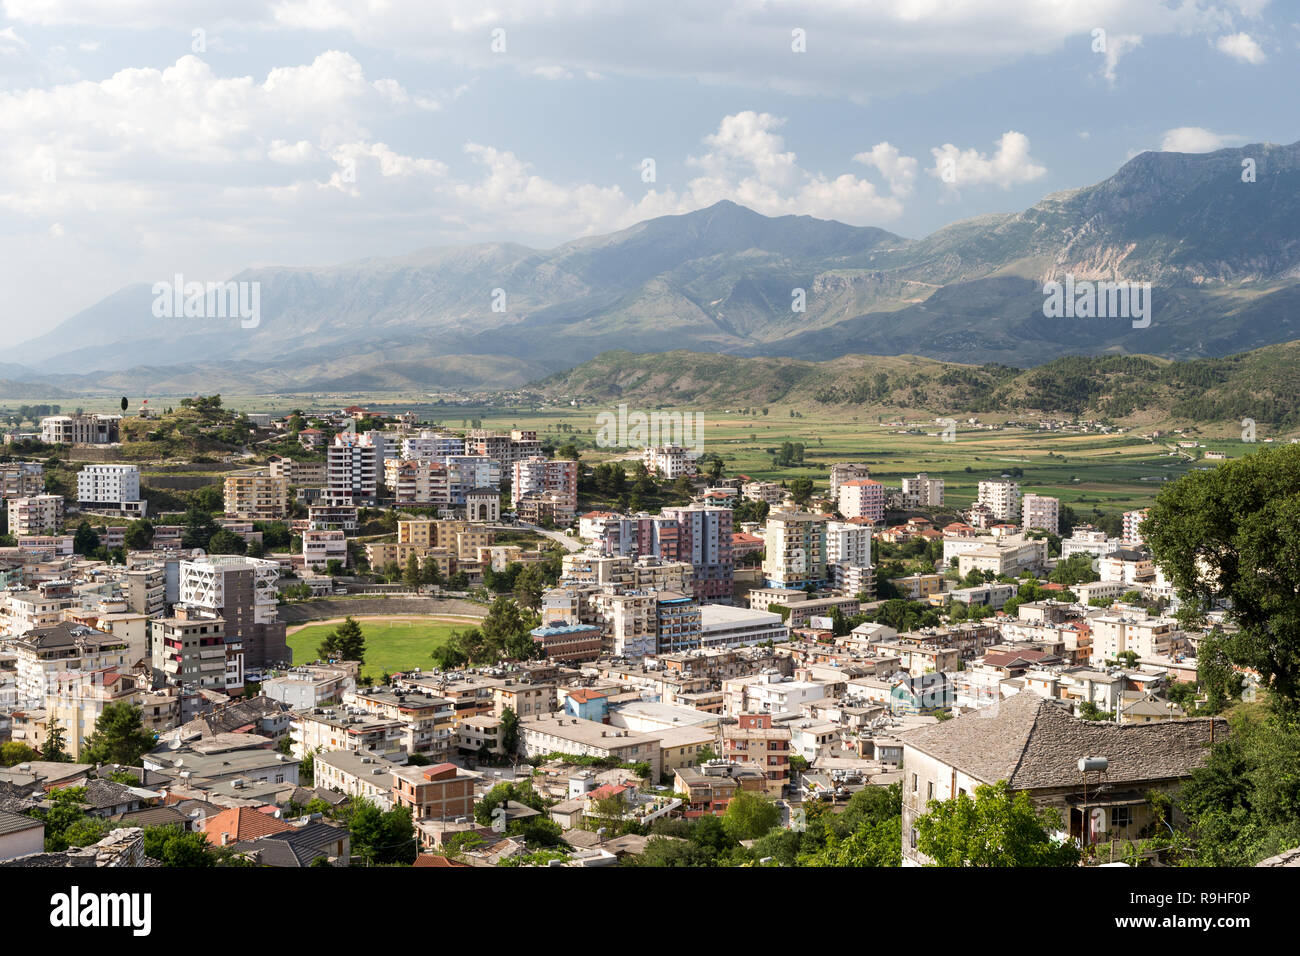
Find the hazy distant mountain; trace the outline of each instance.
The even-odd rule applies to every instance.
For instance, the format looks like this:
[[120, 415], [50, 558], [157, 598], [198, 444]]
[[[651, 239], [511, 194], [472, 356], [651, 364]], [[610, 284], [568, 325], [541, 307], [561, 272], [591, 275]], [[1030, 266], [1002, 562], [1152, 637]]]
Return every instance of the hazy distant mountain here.
[[[81, 376], [109, 387], [101, 373], [127, 373], [136, 387], [203, 386], [215, 376], [294, 388], [517, 385], [613, 349], [654, 352], [672, 349], [824, 359], [847, 353], [916, 354], [949, 361], [1030, 365], [1068, 354], [1139, 353], [1172, 357], [1219, 356], [1300, 337], [1300, 146], [1255, 145], [1205, 154], [1143, 153], [1098, 185], [1049, 196], [1023, 213], [961, 221], [921, 240], [804, 216], [766, 217], [730, 202], [541, 251], [507, 243], [438, 249], [326, 268], [264, 268], [233, 277], [261, 283], [261, 321], [247, 330], [234, 319], [154, 318], [150, 285], [129, 286], [22, 346], [23, 369], [7, 368], [9, 378]], [[1122, 319], [1045, 319], [1043, 282], [1070, 274], [1081, 279], [1123, 279], [1153, 283], [1152, 327], [1138, 330]], [[1254, 159], [1256, 182], [1242, 182], [1242, 159]], [[805, 291], [806, 311], [791, 309], [794, 289]]]

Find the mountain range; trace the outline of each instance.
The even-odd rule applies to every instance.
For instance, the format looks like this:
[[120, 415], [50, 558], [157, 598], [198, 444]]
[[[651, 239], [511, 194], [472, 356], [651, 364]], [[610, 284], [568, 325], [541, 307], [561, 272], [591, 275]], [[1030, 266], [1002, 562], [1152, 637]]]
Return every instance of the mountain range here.
[[[1031, 367], [1068, 355], [1145, 354], [1169, 359], [1214, 358], [1300, 338], [1300, 147], [1260, 144], [1202, 154], [1143, 152], [1097, 185], [1050, 195], [1023, 212], [963, 220], [916, 241], [878, 229], [801, 216], [767, 217], [728, 201], [682, 215], [655, 218], [609, 235], [579, 239], [545, 251], [507, 243], [440, 248], [322, 268], [257, 268], [231, 278], [260, 284], [260, 323], [243, 329], [237, 319], [155, 318], [152, 284], [129, 285], [0, 358], [0, 378], [16, 385], [38, 382], [66, 392], [264, 391], [514, 387], [575, 366], [606, 351], [657, 352], [679, 349], [747, 357], [774, 356], [820, 361], [852, 353], [922, 356], [947, 362]], [[1043, 284], [1066, 277], [1152, 283], [1151, 327], [1135, 329], [1128, 320], [1045, 318]], [[1245, 159], [1255, 161], [1254, 182], [1242, 181]], [[804, 311], [794, 309], [797, 289], [803, 290]]]

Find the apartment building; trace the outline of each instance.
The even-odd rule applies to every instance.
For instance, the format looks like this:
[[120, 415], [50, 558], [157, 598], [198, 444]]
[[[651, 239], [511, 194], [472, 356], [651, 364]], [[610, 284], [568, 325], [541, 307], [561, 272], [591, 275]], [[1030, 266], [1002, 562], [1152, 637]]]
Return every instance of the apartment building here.
[[80, 624], [61, 622], [52, 625], [34, 628], [23, 635], [6, 639], [4, 644], [15, 655], [14, 668], [15, 686], [18, 702], [24, 706], [45, 706], [48, 694], [57, 693], [60, 678], [66, 679], [67, 675], [108, 669], [126, 671], [133, 663], [129, 640]]
[[401, 445], [401, 458], [408, 460], [428, 460], [439, 459], [451, 456], [462, 456], [467, 453], [465, 439], [460, 436], [432, 431], [423, 431], [417, 436], [409, 436], [403, 439]]
[[77, 475], [77, 495], [79, 504], [84, 508], [111, 509], [124, 511], [143, 516], [146, 506], [140, 497], [140, 476], [138, 466], [123, 464], [87, 464]]
[[437, 460], [420, 458], [406, 459], [387, 458], [384, 463], [384, 483], [396, 504], [437, 505], [446, 505], [450, 503], [450, 479], [446, 464]]
[[772, 482], [755, 481], [744, 483], [741, 488], [742, 497], [747, 500], [763, 501], [772, 506], [780, 505], [788, 495], [788, 491], [780, 485]]
[[[992, 572], [997, 575], [1017, 576], [1024, 570], [1038, 570], [1045, 566], [1048, 555], [1048, 542], [1044, 539], [1029, 539], [1022, 535], [1007, 535], [999, 538], [985, 539], [983, 543], [964, 549], [958, 555], [958, 573], [963, 577], [973, 570]], [[945, 557], [949, 542], [945, 538]], [[969, 544], [969, 540], [963, 539], [964, 544]]]
[[1095, 666], [1102, 666], [1119, 659], [1119, 655], [1126, 652], [1136, 653], [1140, 661], [1148, 661], [1160, 658], [1167, 659], [1182, 646], [1185, 637], [1176, 620], [1169, 618], [1121, 614], [1106, 614], [1087, 620], [1092, 632], [1092, 653], [1090, 661]]
[[123, 572], [121, 582], [128, 606], [133, 612], [153, 617], [160, 616], [166, 609], [166, 568], [162, 565]]
[[556, 622], [536, 627], [530, 631], [533, 641], [540, 647], [547, 658], [558, 662], [575, 663], [594, 661], [600, 656], [602, 649], [602, 629], [598, 626], [578, 623], [574, 624]]
[[607, 645], [614, 655], [637, 659], [654, 655], [657, 649], [657, 634], [658, 624], [656, 594], [649, 592], [630, 592], [620, 593], [598, 593], [591, 596], [590, 603], [598, 617], [605, 622]]
[[[691, 571], [691, 592], [697, 600], [707, 603], [731, 603], [733, 599], [734, 580], [733, 537], [733, 510], [723, 506], [695, 504], [688, 506], [663, 508], [661, 516], [664, 521], [675, 523], [674, 546], [671, 555], [654, 553], [656, 557], [690, 563]], [[665, 540], [661, 534], [655, 540]]]
[[531, 457], [513, 463], [511, 490], [511, 507], [517, 507], [521, 498], [532, 493], [554, 493], [560, 495], [566, 504], [571, 504], [571, 514], [576, 511], [578, 462], [564, 459], [547, 459], [539, 457]]
[[358, 526], [358, 509], [354, 504], [331, 502], [314, 504], [309, 507], [309, 527], [314, 530], [331, 530], [356, 531]]
[[499, 489], [503, 473], [501, 464], [495, 459], [472, 455], [444, 457], [440, 460], [447, 467], [448, 481], [448, 504], [459, 507], [465, 505], [469, 494], [487, 489]]
[[60, 579], [41, 581], [36, 588], [5, 591], [0, 599], [0, 626], [5, 634], [14, 636], [24, 634], [36, 628], [52, 626], [62, 621], [64, 610], [76, 606], [78, 602], [71, 581]]
[[675, 480], [681, 476], [692, 477], [696, 474], [696, 456], [686, 448], [676, 445], [666, 445], [664, 446], [647, 446], [642, 452], [642, 461], [648, 471], [667, 480]]
[[258, 669], [291, 662], [291, 653], [285, 640], [285, 624], [278, 620], [278, 593], [276, 585], [279, 574], [278, 562], [232, 555], [210, 555], [205, 557], [179, 563], [179, 602], [191, 609], [190, 614], [224, 619], [224, 635], [228, 642], [241, 645], [246, 667]]
[[286, 479], [289, 486], [297, 488], [324, 488], [327, 482], [327, 463], [318, 461], [306, 462], [272, 455], [268, 460], [268, 472], [271, 477]]
[[840, 513], [846, 518], [863, 518], [875, 524], [883, 524], [885, 517], [886, 495], [884, 485], [871, 479], [855, 479], [842, 482], [838, 489], [837, 506]]
[[656, 653], [676, 653], [695, 649], [701, 646], [702, 630], [700, 604], [687, 594], [670, 591], [656, 592]]
[[210, 690], [224, 693], [226, 689], [227, 651], [223, 620], [219, 618], [190, 619], [183, 616], [158, 619], [151, 621], [151, 664], [156, 680], [181, 688], [195, 691]]
[[63, 521], [64, 500], [62, 496], [50, 494], [40, 494], [30, 496], [8, 498], [7, 505], [9, 534], [16, 536], [41, 535], [58, 531]]
[[872, 527], [860, 524], [830, 520], [826, 525], [826, 558], [831, 578], [837, 588], [845, 587], [842, 582], [854, 577], [861, 579], [861, 574], [855, 576], [851, 573], [853, 569], [870, 569], [872, 565]]
[[561, 713], [522, 717], [519, 724], [520, 744], [524, 755], [529, 758], [557, 752], [574, 755], [607, 758], [629, 763], [647, 763], [650, 768], [650, 780], [659, 780], [661, 768], [661, 746], [658, 737], [637, 733]]
[[903, 478], [901, 485], [902, 504], [904, 508], [938, 508], [944, 506], [944, 479], [930, 479], [926, 473], [919, 473], [913, 478]]
[[44, 493], [44, 465], [38, 462], [10, 462], [0, 464], [0, 497], [6, 499], [18, 497], [30, 497]]
[[316, 752], [333, 753], [342, 751], [396, 756], [402, 753], [406, 730], [404, 722], [393, 716], [381, 716], [353, 706], [316, 706], [294, 712], [290, 720], [290, 734], [292, 754], [301, 758]]
[[985, 480], [978, 483], [977, 503], [987, 508], [995, 519], [1002, 522], [1017, 522], [1020, 515], [1020, 487], [1017, 482], [1006, 480]]
[[140, 707], [143, 702], [144, 691], [148, 690], [147, 681], [114, 668], [86, 671], [65, 671], [56, 676], [54, 689], [45, 697], [45, 707], [49, 721], [61, 725], [64, 730], [65, 749], [74, 763], [80, 759], [86, 738], [93, 734], [100, 716], [108, 706], [122, 703]]
[[231, 475], [226, 478], [224, 484], [224, 511], [227, 516], [253, 520], [270, 520], [282, 518], [288, 513], [290, 479], [283, 475], [277, 476], [268, 471], [258, 471], [251, 474]]
[[307, 530], [302, 533], [303, 553], [303, 565], [317, 572], [326, 569], [330, 561], [337, 560], [342, 566], [346, 566], [348, 559], [348, 551], [345, 532], [341, 530]]
[[1022, 527], [1027, 531], [1031, 529], [1040, 529], [1057, 535], [1059, 527], [1059, 499], [1030, 493], [1024, 495], [1021, 502], [1022, 508]]
[[382, 471], [383, 453], [382, 442], [378, 444], [371, 434], [339, 433], [327, 450], [325, 495], [332, 501], [350, 501], [355, 504], [376, 504]]
[[1141, 509], [1123, 513], [1121, 542], [1128, 547], [1136, 547], [1144, 544], [1144, 539], [1140, 529], [1141, 524], [1147, 517], [1148, 509]]
[[809, 585], [821, 588], [827, 583], [826, 554], [826, 521], [823, 516], [799, 512], [774, 512], [769, 515], [764, 530], [765, 552], [762, 568], [767, 587], [801, 589]]
[[869, 466], [862, 463], [835, 463], [830, 468], [829, 477], [830, 496], [832, 500], [838, 500], [839, 487], [845, 482], [853, 480], [864, 480], [870, 478]]
[[409, 753], [424, 754], [435, 760], [444, 760], [450, 756], [454, 748], [455, 706], [450, 699], [427, 693], [397, 691], [389, 688], [355, 692], [345, 701], [373, 715], [397, 719], [402, 724], [401, 745]]
[[789, 767], [792, 733], [788, 727], [774, 728], [771, 714], [742, 714], [737, 715], [737, 724], [724, 726], [722, 733], [722, 757], [729, 762], [757, 769], [764, 775], [764, 792], [778, 798], [789, 783]]

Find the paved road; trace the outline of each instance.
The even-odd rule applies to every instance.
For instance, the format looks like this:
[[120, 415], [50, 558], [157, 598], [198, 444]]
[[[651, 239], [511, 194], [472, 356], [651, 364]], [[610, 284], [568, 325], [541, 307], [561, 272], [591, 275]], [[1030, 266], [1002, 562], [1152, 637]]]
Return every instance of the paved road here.
[[520, 528], [537, 533], [561, 544], [570, 552], [581, 550], [586, 543], [575, 536], [571, 537], [559, 531], [545, 529], [538, 526], [522, 522], [517, 522], [513, 527]]

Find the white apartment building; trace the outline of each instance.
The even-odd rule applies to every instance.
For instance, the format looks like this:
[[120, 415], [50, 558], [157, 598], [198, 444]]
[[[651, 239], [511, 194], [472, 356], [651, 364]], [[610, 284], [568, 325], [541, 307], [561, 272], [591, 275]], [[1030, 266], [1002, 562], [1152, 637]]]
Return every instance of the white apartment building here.
[[59, 495], [42, 494], [30, 496], [10, 498], [7, 505], [8, 517], [8, 533], [15, 536], [40, 535], [58, 531], [63, 519], [63, 497]]
[[448, 472], [448, 502], [453, 505], [465, 505], [469, 493], [484, 489], [496, 489], [500, 487], [502, 476], [502, 465], [495, 459], [473, 455], [447, 456], [441, 460]]
[[826, 524], [826, 543], [827, 565], [830, 581], [835, 588], [853, 593], [874, 593], [875, 582], [871, 559], [872, 530], [870, 526], [847, 522], [831, 521]]
[[121, 415], [106, 415], [90, 414], [66, 416], [62, 415], [45, 417], [41, 422], [41, 441], [47, 444], [108, 444], [116, 441], [118, 437], [118, 425], [121, 419]]
[[996, 520], [1006, 522], [1014, 522], [1018, 520], [1020, 512], [1020, 485], [1015, 481], [997, 480], [995, 481], [979, 481], [977, 502], [989, 508]]
[[326, 475], [326, 497], [332, 500], [350, 500], [356, 502], [373, 502], [377, 500], [379, 484], [382, 472], [383, 451], [368, 434], [341, 433], [335, 436], [334, 442], [327, 450]]
[[1065, 560], [1076, 554], [1087, 553], [1099, 558], [1108, 556], [1122, 548], [1121, 540], [1117, 538], [1108, 538], [1104, 531], [1096, 530], [1076, 529], [1071, 537], [1062, 540], [1061, 549], [1061, 559]]
[[[1046, 564], [1048, 553], [1048, 542], [1044, 539], [1029, 539], [1021, 535], [1009, 535], [993, 539], [976, 539], [984, 542], [969, 550], [963, 549], [957, 554], [959, 574], [964, 577], [972, 570], [989, 571], [999, 575], [1018, 576], [1022, 570], [1039, 570]], [[945, 556], [948, 550], [949, 539], [945, 539]]]
[[695, 455], [682, 446], [668, 445], [662, 446], [646, 447], [643, 452], [643, 461], [648, 471], [672, 481], [681, 476], [694, 476], [696, 472]]
[[855, 479], [842, 482], [838, 489], [838, 510], [845, 518], [864, 518], [876, 524], [884, 523], [886, 497], [885, 488], [881, 483], [870, 479]]
[[904, 508], [933, 508], [942, 507], [944, 503], [944, 479], [930, 479], [926, 473], [918, 473], [915, 478], [903, 478], [901, 490]]
[[144, 517], [148, 504], [141, 499], [139, 467], [135, 465], [117, 464], [88, 464], [77, 475], [78, 501], [81, 507], [104, 510], [116, 510], [132, 516]]
[[1150, 556], [1146, 552], [1129, 549], [1122, 549], [1100, 559], [1098, 567], [1101, 582], [1119, 582], [1127, 584], [1135, 584], [1153, 578], [1155, 574], [1155, 568]]
[[1147, 517], [1148, 509], [1142, 509], [1123, 513], [1122, 535], [1121, 540], [1125, 546], [1138, 546], [1145, 542], [1139, 529], [1142, 522]]
[[744, 483], [741, 488], [742, 497], [748, 500], [763, 501], [771, 505], [780, 505], [789, 492], [777, 483], [760, 481]]
[[1093, 636], [1091, 663], [1095, 666], [1105, 666], [1107, 662], [1117, 660], [1120, 653], [1135, 652], [1140, 662], [1169, 657], [1182, 645], [1183, 637], [1176, 619], [1120, 614], [1106, 614], [1088, 619]]
[[450, 487], [448, 470], [444, 463], [428, 458], [415, 458], [405, 459], [387, 458], [384, 463], [385, 484], [397, 504], [448, 504], [450, 500]]
[[346, 567], [348, 555], [345, 532], [341, 530], [307, 530], [302, 533], [303, 553], [304, 565], [318, 571], [326, 568], [330, 560], [338, 560]]
[[466, 444], [463, 438], [455, 435], [431, 431], [422, 431], [418, 437], [414, 436], [403, 438], [401, 445], [401, 458], [409, 460], [428, 460], [439, 459], [451, 456], [462, 456], [466, 454]]
[[1023, 496], [1022, 501], [1022, 527], [1026, 530], [1033, 528], [1044, 530], [1052, 534], [1057, 534], [1059, 526], [1059, 499], [1030, 493]]
[[578, 462], [572, 460], [533, 457], [514, 463], [511, 488], [511, 506], [517, 506], [520, 499], [526, 494], [553, 492], [561, 496], [567, 509], [576, 511]]

